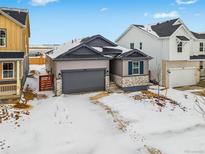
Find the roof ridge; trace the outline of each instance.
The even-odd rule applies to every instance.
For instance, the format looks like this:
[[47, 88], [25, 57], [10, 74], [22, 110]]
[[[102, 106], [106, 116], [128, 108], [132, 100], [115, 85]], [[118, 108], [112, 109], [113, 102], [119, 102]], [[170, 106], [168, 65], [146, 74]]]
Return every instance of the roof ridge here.
[[158, 22], [154, 24], [151, 24], [152, 26], [166, 23], [176, 20], [176, 21], [181, 18], [174, 18], [172, 19], [167, 20], [160, 22]]
[[0, 7], [0, 10], [4, 10], [13, 11], [18, 11], [28, 13], [29, 12], [28, 9], [16, 8], [2, 7]]

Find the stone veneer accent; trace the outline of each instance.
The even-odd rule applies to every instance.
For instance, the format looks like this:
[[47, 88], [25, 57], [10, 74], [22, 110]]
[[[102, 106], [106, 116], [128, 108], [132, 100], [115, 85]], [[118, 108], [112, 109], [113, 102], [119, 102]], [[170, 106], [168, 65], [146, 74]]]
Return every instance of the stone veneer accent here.
[[130, 87], [141, 86], [145, 86], [149, 84], [149, 76], [147, 75], [131, 76], [122, 77], [117, 75], [112, 75], [112, 78], [117, 85], [121, 87]]
[[105, 79], [105, 90], [107, 91], [109, 89], [110, 81], [110, 76], [106, 76]]
[[56, 79], [55, 91], [55, 95], [58, 96], [60, 96], [62, 93], [62, 79]]

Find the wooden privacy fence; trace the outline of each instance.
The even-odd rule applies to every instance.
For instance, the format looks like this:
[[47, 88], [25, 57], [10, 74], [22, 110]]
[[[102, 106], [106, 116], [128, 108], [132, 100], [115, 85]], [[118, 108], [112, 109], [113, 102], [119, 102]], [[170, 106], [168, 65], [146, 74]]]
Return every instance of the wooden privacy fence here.
[[40, 56], [36, 57], [29, 57], [29, 64], [32, 64], [41, 65], [45, 64], [45, 57], [43, 56]]
[[53, 77], [55, 76], [52, 75], [43, 75], [39, 76], [39, 91], [50, 91], [54, 89]]

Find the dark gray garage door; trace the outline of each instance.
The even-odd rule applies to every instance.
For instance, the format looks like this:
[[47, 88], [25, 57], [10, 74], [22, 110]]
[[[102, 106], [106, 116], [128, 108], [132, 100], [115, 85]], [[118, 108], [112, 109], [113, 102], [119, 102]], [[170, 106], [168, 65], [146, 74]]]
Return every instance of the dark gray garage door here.
[[74, 93], [83, 92], [87, 92], [104, 90], [105, 88], [105, 69], [91, 69], [93, 70], [87, 69], [89, 70], [66, 70], [62, 71], [62, 81], [63, 89], [62, 89], [64, 94]]

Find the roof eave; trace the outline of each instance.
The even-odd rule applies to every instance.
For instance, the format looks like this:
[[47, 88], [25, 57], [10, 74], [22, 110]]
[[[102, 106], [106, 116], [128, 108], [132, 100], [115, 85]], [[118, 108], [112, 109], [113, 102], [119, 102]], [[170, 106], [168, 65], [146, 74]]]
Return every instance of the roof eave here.
[[24, 28], [26, 28], [26, 26], [22, 24], [18, 21], [12, 17], [8, 15], [8, 14], [4, 12], [0, 9], [0, 13], [2, 14], [14, 22], [20, 26]]
[[105, 57], [101, 57], [99, 58], [55, 58], [52, 60], [57, 61], [77, 61], [90, 60], [109, 60], [113, 58]]

